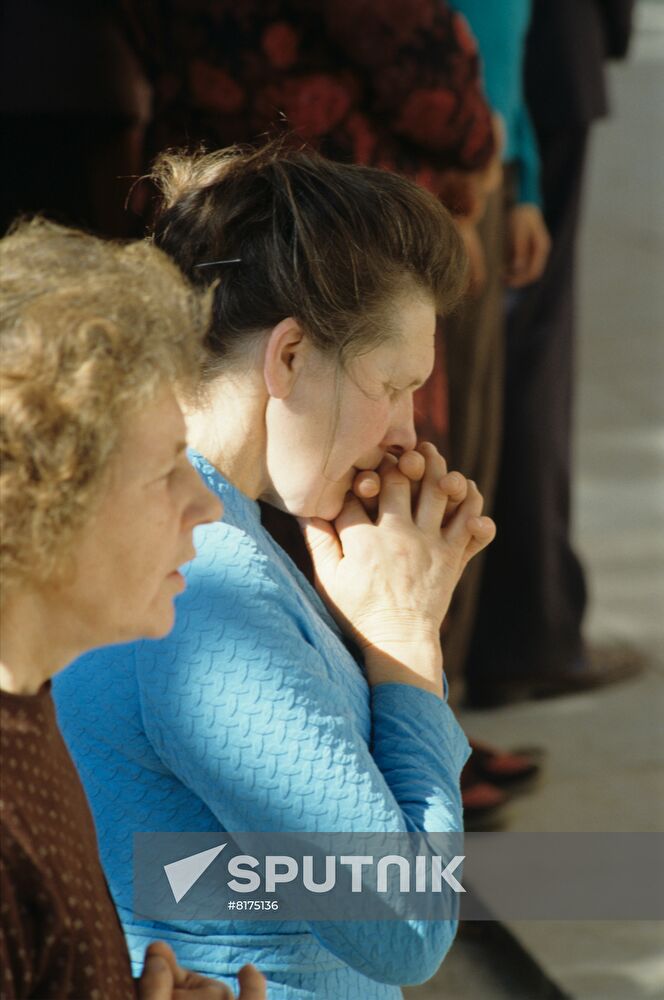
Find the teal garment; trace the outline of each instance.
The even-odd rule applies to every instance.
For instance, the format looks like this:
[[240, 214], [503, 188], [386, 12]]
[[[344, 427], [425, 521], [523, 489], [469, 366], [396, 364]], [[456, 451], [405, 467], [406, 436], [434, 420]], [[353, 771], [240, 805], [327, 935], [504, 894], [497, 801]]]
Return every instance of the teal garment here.
[[424, 981], [434, 973], [453, 941], [457, 922], [413, 920], [375, 922], [185, 921], [159, 924], [133, 916], [132, 835], [139, 831], [443, 832], [463, 829], [459, 774], [469, 754], [468, 742], [446, 701], [409, 684], [387, 683], [371, 688], [315, 590], [261, 525], [259, 505], [234, 488], [198, 453], [191, 459], [208, 486], [224, 501], [224, 520], [196, 529], [197, 556], [186, 569], [187, 589], [177, 600], [176, 626], [168, 638], [99, 650], [80, 659], [55, 679], [53, 687], [59, 722], [83, 782], [96, 823], [103, 866], [127, 937], [135, 974], [139, 974], [145, 947], [154, 938], [171, 943], [182, 965], [236, 985], [236, 973], [245, 962], [254, 962], [268, 978], [270, 1000], [397, 1000], [401, 984]]
[[484, 88], [489, 104], [503, 119], [505, 126], [505, 146], [503, 158], [506, 163], [515, 162], [518, 167], [518, 185], [517, 198], [519, 202], [541, 204], [539, 177], [539, 156], [537, 142], [526, 104], [523, 80], [523, 70], [526, 38], [531, 16], [532, 0], [451, 0], [450, 5], [466, 17], [479, 48], [483, 65]]

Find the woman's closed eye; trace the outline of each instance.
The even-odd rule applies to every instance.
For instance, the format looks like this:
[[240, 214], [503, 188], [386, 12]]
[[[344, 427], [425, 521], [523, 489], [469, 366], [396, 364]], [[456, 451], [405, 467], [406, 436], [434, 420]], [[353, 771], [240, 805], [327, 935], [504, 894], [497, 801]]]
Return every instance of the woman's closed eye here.
[[407, 387], [399, 387], [394, 385], [388, 384], [386, 387], [387, 392], [391, 399], [396, 399], [405, 392], [407, 391]]
[[406, 393], [413, 393], [425, 383], [427, 375], [425, 378], [416, 378], [409, 382], [408, 384], [399, 386], [392, 383], [385, 383], [385, 388], [390, 398], [395, 399]]
[[189, 463], [187, 458], [185, 455], [181, 455], [169, 467], [152, 481], [153, 484], [170, 483], [176, 478], [178, 474], [188, 469]]
[[169, 485], [173, 479], [177, 470], [177, 465], [174, 465], [165, 471], [151, 479], [145, 485], [146, 488], [159, 487], [163, 486], [164, 484]]

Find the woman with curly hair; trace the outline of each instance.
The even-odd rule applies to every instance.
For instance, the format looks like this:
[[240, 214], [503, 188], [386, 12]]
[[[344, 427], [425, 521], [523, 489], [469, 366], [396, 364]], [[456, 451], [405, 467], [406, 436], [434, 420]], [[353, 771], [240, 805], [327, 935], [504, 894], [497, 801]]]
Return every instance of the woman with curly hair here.
[[[83, 659], [58, 683], [58, 709], [102, 832], [103, 860], [136, 962], [155, 927], [132, 914], [132, 834], [140, 831], [441, 832], [462, 830], [459, 773], [468, 755], [467, 741], [445, 701], [439, 627], [460, 574], [468, 560], [493, 538], [494, 525], [481, 515], [482, 497], [460, 474], [450, 474], [433, 445], [416, 446], [412, 395], [433, 369], [436, 313], [450, 309], [464, 289], [466, 261], [459, 237], [446, 210], [432, 195], [392, 172], [330, 162], [314, 153], [269, 146], [256, 152], [164, 157], [158, 169], [165, 200], [153, 237], [199, 286], [213, 286], [212, 322], [206, 338], [203, 378], [186, 411], [195, 467], [225, 506], [225, 520], [202, 529], [175, 631], [165, 641], [121, 647]], [[399, 985], [432, 976], [454, 938], [455, 921], [320, 922], [173, 920], [158, 926], [181, 960], [207, 975], [232, 976], [244, 961], [259, 958], [272, 998], [384, 998], [400, 996]], [[300, 517], [318, 577], [318, 594], [262, 525], [259, 500]], [[352, 493], [379, 478], [382, 484], [375, 518]], [[422, 478], [415, 505], [406, 469], [416, 465]]]
[[[204, 310], [166, 255], [146, 245], [118, 246], [39, 220], [21, 224], [0, 242], [0, 394], [2, 629], [0, 657], [0, 711], [3, 764], [0, 869], [3, 903], [0, 924], [1, 997], [135, 997], [135, 986], [122, 930], [102, 873], [93, 822], [81, 784], [57, 725], [49, 679], [81, 653], [106, 643], [165, 634], [173, 627], [173, 599], [184, 587], [178, 567], [193, 556], [192, 528], [220, 516], [221, 507], [191, 467], [185, 452], [185, 424], [171, 384], [174, 379], [192, 380], [198, 367]], [[173, 995], [228, 1000], [228, 989], [178, 967], [170, 949], [159, 943], [149, 953], [138, 990], [142, 1000], [166, 1000]], [[247, 999], [265, 996], [256, 971], [244, 972]]]

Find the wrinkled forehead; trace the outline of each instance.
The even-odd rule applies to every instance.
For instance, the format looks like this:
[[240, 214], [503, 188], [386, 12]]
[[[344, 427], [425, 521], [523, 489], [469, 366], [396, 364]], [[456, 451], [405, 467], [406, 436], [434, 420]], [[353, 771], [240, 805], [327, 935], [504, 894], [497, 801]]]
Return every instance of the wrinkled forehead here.
[[436, 313], [433, 302], [426, 298], [408, 298], [396, 303], [390, 318], [390, 335], [375, 348], [358, 358], [358, 371], [362, 371], [367, 375], [373, 373], [401, 389], [416, 388], [427, 380], [433, 368], [435, 351]]

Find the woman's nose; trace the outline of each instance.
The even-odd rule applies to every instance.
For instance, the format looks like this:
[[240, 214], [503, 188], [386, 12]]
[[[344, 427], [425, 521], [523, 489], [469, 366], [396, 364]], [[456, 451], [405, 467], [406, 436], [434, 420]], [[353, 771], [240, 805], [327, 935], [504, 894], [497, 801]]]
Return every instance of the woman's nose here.
[[417, 437], [414, 420], [413, 397], [410, 393], [394, 412], [394, 418], [383, 443], [384, 448], [392, 453], [396, 450], [407, 451], [413, 450], [417, 443]]

